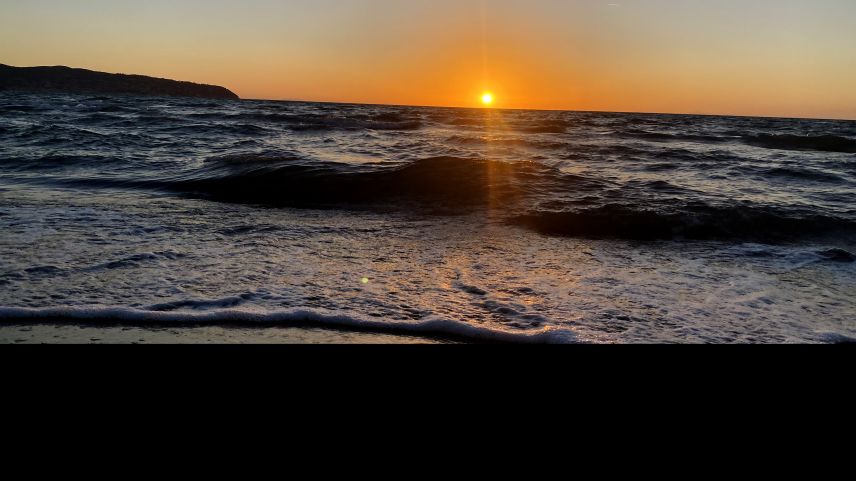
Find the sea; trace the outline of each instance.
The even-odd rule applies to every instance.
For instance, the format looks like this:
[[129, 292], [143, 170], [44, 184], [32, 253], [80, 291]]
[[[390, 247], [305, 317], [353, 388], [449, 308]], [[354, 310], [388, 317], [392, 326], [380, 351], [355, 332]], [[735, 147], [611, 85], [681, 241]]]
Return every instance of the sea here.
[[674, 343], [856, 343], [856, 121], [591, 112], [434, 108], [267, 101], [12, 93], [0, 93], [0, 324], [48, 320], [70, 324], [275, 327], [294, 324], [453, 338], [476, 342], [649, 344]]

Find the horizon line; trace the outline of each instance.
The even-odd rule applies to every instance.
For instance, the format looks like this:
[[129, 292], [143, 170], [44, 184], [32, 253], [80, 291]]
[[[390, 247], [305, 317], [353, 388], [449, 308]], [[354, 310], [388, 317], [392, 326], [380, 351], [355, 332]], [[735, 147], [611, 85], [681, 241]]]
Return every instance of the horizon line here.
[[654, 115], [672, 115], [710, 117], [741, 118], [826, 121], [837, 121], [852, 122], [856, 121], [856, 117], [818, 117], [780, 116], [756, 114], [698, 113], [680, 112], [673, 112], [602, 110], [580, 110], [569, 108], [525, 108], [465, 106], [443, 105], [430, 105], [362, 102], [358, 101], [339, 101], [321, 100], [287, 99], [243, 98], [232, 89], [222, 85], [202, 83], [186, 80], [178, 80], [167, 77], [156, 77], [152, 75], [127, 73], [123, 72], [109, 72], [83, 67], [72, 67], [60, 64], [52, 65], [35, 65], [22, 67], [0, 62], [0, 65], [15, 68], [65, 68], [118, 75], [140, 76], [180, 82], [194, 83], [224, 88], [238, 95], [239, 100], [302, 103], [312, 103], [344, 105], [378, 106], [420, 108], [438, 108], [478, 110], [514, 111], [553, 112], [599, 113]]
[[620, 114], [659, 115], [715, 117], [761, 119], [804, 120], [856, 122], [856, 117], [810, 117], [737, 114], [705, 113], [671, 112], [639, 111], [583, 110], [564, 108], [529, 108], [462, 106], [405, 104], [391, 103], [379, 103], [352, 101], [314, 100], [300, 99], [273, 99], [240, 97], [240, 101], [255, 101], [297, 103], [309, 103], [339, 105], [370, 106], [416, 108], [449, 109], [496, 111], [519, 111], [589, 113]]

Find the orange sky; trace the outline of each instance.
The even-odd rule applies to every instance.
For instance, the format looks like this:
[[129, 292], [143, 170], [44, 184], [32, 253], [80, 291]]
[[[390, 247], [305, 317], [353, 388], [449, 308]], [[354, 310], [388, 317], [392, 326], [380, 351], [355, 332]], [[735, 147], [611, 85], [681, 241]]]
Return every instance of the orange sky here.
[[22, 66], [61, 64], [114, 72], [136, 73], [224, 85], [246, 98], [287, 99], [475, 107], [484, 89], [496, 93], [496, 107], [732, 114], [856, 119], [856, 3], [851, 0], [479, 0], [151, 0], [92, 0], [85, 2], [62, 0], [0, 0], [0, 63]]

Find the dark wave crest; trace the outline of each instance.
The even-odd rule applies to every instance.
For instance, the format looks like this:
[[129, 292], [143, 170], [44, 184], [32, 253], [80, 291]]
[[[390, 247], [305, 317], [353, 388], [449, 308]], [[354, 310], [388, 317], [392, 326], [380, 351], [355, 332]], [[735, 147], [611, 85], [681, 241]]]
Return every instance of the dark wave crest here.
[[449, 138], [448, 141], [456, 145], [489, 147], [490, 146], [516, 147], [542, 149], [547, 150], [561, 150], [569, 147], [568, 143], [562, 142], [529, 138], [496, 138], [474, 137], [456, 135]]
[[832, 173], [813, 169], [792, 167], [780, 167], [768, 170], [768, 175], [794, 179], [798, 181], [810, 181], [836, 183], [842, 182], [842, 177]]
[[516, 126], [515, 130], [525, 133], [544, 134], [562, 134], [566, 133], [569, 126], [568, 122], [561, 120], [552, 120], [538, 123], [531, 125], [520, 125]]
[[635, 138], [655, 142], [681, 142], [720, 143], [732, 141], [735, 139], [724, 136], [696, 134], [680, 134], [660, 132], [651, 132], [642, 130], [630, 129], [619, 133], [619, 136]]
[[754, 146], [772, 149], [785, 150], [808, 151], [834, 152], [839, 153], [856, 153], [856, 139], [834, 135], [804, 136], [785, 134], [780, 135], [770, 134], [759, 134], [744, 137], [745, 143]]
[[771, 208], [753, 207], [717, 207], [702, 205], [674, 209], [636, 208], [621, 205], [608, 205], [568, 212], [537, 212], [513, 218], [512, 223], [549, 235], [601, 239], [662, 240], [684, 239], [697, 240], [738, 239], [743, 240], [780, 241], [832, 234], [856, 235], [856, 224], [853, 220], [836, 217], [785, 212]]
[[368, 167], [304, 161], [297, 156], [270, 157], [252, 155], [248, 156], [233, 156], [211, 159], [204, 168], [185, 177], [167, 182], [166, 187], [189, 193], [195, 193], [216, 199], [235, 202], [280, 205], [321, 205], [378, 203], [398, 199], [426, 202], [436, 206], [451, 207], [498, 202], [506, 203], [538, 190], [555, 181], [557, 177], [552, 169], [532, 162], [510, 163], [471, 158], [443, 157], [428, 158], [396, 167]]
[[268, 113], [246, 114], [241, 117], [242, 119], [254, 122], [267, 123], [281, 126], [296, 132], [327, 131], [345, 131], [366, 130], [389, 131], [413, 131], [421, 129], [423, 125], [419, 118], [393, 113], [385, 113], [373, 115], [329, 116], [331, 115], [310, 114]]

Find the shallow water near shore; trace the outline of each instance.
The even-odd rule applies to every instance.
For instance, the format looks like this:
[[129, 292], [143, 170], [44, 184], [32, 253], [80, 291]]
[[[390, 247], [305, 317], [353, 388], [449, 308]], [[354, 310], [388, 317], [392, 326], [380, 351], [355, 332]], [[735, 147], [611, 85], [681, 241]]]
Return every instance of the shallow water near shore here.
[[599, 113], [504, 111], [268, 102], [5, 94], [0, 101], [0, 323], [11, 324], [46, 318], [86, 324], [101, 320], [132, 326], [152, 322], [221, 328], [239, 323], [265, 326], [291, 323], [503, 342], [554, 343], [836, 343], [856, 340], [856, 126], [855, 122]]

